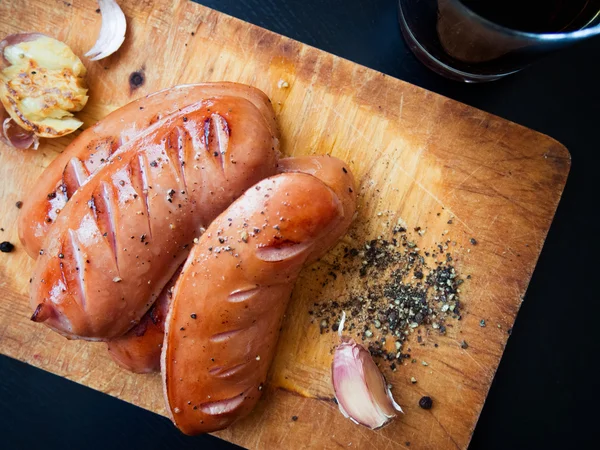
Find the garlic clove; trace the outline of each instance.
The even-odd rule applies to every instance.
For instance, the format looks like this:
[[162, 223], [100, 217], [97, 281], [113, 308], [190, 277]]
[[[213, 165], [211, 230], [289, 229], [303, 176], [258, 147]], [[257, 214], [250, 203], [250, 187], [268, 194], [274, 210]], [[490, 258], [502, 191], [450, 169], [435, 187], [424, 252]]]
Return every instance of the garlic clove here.
[[98, 4], [102, 15], [102, 22], [99, 35], [95, 44], [85, 55], [93, 61], [102, 59], [112, 54], [118, 50], [124, 41], [127, 24], [126, 23], [125, 15], [115, 0], [98, 0]]
[[335, 394], [340, 410], [344, 416], [349, 418], [356, 423], [375, 429], [382, 427], [395, 417], [397, 412], [402, 412], [400, 406], [394, 401], [393, 397], [381, 372], [373, 360], [369, 352], [353, 340], [344, 338], [342, 342], [335, 351], [332, 367], [332, 377]]
[[335, 351], [332, 366], [332, 379], [336, 398], [340, 411], [346, 418], [350, 418], [353, 422], [366, 426], [371, 429], [377, 429], [384, 426], [396, 417], [396, 411], [403, 412], [401, 408], [396, 402], [381, 372], [366, 349], [352, 339], [343, 337], [343, 330], [345, 322], [345, 313], [343, 313], [338, 329], [338, 333], [342, 341]]

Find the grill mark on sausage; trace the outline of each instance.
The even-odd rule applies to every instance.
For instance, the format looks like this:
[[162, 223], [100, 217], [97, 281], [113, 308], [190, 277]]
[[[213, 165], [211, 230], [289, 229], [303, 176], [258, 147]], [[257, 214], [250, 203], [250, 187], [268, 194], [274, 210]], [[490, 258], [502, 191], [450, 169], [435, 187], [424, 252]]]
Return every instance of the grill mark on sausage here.
[[230, 293], [228, 297], [228, 301], [234, 303], [240, 303], [248, 300], [254, 297], [259, 292], [260, 288], [257, 286], [252, 286], [250, 287], [236, 290]]
[[76, 299], [84, 311], [85, 311], [87, 303], [83, 259], [81, 252], [81, 244], [77, 236], [77, 232], [71, 229], [68, 229], [71, 257], [65, 258], [65, 263], [60, 265], [61, 276], [65, 279], [65, 264], [76, 264], [75, 267], [71, 270], [76, 272], [78, 281], [79, 295], [72, 291], [72, 297]]
[[209, 154], [209, 159], [215, 161], [220, 167], [224, 174], [225, 172], [225, 156], [228, 150], [230, 133], [230, 129], [226, 120], [220, 115], [214, 112], [209, 118], [205, 120], [204, 127], [204, 138], [206, 149]]
[[53, 223], [57, 218], [60, 212], [65, 206], [76, 190], [88, 180], [92, 173], [96, 171], [106, 163], [111, 155], [119, 148], [120, 144], [112, 138], [98, 142], [92, 141], [87, 145], [90, 149], [95, 145], [93, 151], [89, 153], [88, 158], [84, 160], [74, 157], [68, 161], [64, 168], [59, 182], [55, 190], [50, 194], [46, 200], [46, 215], [44, 219], [47, 224]]
[[314, 242], [310, 240], [308, 241], [298, 243], [290, 240], [281, 240], [283, 241], [278, 241], [274, 244], [256, 249], [256, 257], [261, 260], [267, 262], [280, 262], [294, 258], [303, 253], [307, 253], [307, 251]]
[[187, 194], [187, 184], [185, 176], [185, 172], [183, 167], [184, 155], [184, 147], [187, 136], [187, 132], [177, 125], [168, 135], [166, 143], [166, 152], [170, 162], [170, 166], [175, 172], [176, 177], [179, 181], [180, 188], [184, 190]]
[[89, 177], [90, 173], [79, 158], [74, 157], [69, 160], [63, 171], [62, 180], [62, 185], [65, 186], [67, 199], [70, 199], [75, 192]]
[[178, 151], [179, 166], [181, 169], [181, 176], [186, 194], [189, 195], [186, 178], [185, 171], [186, 157], [188, 146], [188, 144], [191, 140], [188, 133], [184, 131], [184, 133], [179, 135], [178, 147], [177, 151]]
[[234, 329], [236, 330], [232, 330], [220, 333], [215, 334], [210, 337], [209, 340], [214, 343], [219, 343], [231, 340], [233, 337], [245, 330], [246, 329]]
[[238, 373], [248, 365], [251, 361], [246, 361], [248, 362], [241, 363], [228, 368], [222, 367], [215, 367], [209, 370], [210, 374], [217, 378], [227, 378], [232, 376]]
[[237, 395], [231, 398], [213, 402], [202, 403], [199, 407], [199, 409], [206, 414], [211, 415], [219, 415], [231, 413], [236, 409], [243, 403], [247, 396], [253, 388], [252, 386], [244, 391]]
[[140, 153], [137, 158], [133, 158], [131, 165], [132, 178], [132, 185], [141, 198], [141, 202], [144, 209], [141, 213], [146, 217], [147, 223], [148, 238], [152, 239], [153, 234], [151, 224], [150, 211], [148, 193], [149, 185], [147, 177], [147, 172], [148, 168], [144, 154]]
[[96, 209], [96, 221], [101, 234], [102, 234], [107, 241], [113, 253], [117, 274], [119, 274], [119, 267], [115, 218], [116, 213], [118, 207], [115, 203], [114, 198], [114, 193], [112, 185], [104, 181], [102, 181], [99, 186], [99, 192], [95, 201]]

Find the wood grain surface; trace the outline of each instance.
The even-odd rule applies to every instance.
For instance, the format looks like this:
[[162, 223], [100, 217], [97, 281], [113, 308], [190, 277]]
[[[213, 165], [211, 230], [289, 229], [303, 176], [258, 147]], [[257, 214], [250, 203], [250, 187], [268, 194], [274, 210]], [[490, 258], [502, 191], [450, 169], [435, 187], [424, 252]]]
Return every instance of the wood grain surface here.
[[[412, 345], [412, 358], [428, 361], [428, 366], [408, 363], [385, 373], [406, 413], [383, 430], [371, 431], [354, 425], [340, 414], [334, 402], [330, 379], [331, 351], [337, 341], [333, 333], [320, 335], [318, 324], [311, 324], [308, 312], [313, 303], [344, 295], [345, 289], [358, 281], [341, 279], [322, 288], [320, 280], [333, 254], [303, 273], [288, 310], [268, 387], [255, 412], [218, 436], [248, 448], [405, 448], [466, 448], [471, 436], [538, 257], [566, 180], [570, 164], [569, 151], [551, 138], [188, 1], [121, 1], [129, 25], [125, 43], [118, 53], [97, 63], [82, 58], [88, 70], [90, 101], [80, 116], [88, 127], [109, 112], [138, 97], [176, 84], [221, 80], [240, 81], [260, 88], [271, 97], [283, 135], [282, 147], [286, 155], [330, 154], [346, 160], [360, 183], [359, 213], [351, 234], [357, 244], [362, 238], [388, 234], [397, 220], [426, 229], [422, 245], [432, 245], [444, 236], [458, 242], [453, 251], [458, 271], [473, 276], [463, 288], [464, 319], [452, 325], [445, 336], [434, 336], [424, 346]], [[153, 411], [165, 415], [159, 375], [132, 375], [112, 363], [103, 344], [69, 341], [29, 320], [28, 282], [33, 263], [18, 244], [14, 253], [0, 255], [0, 352]], [[0, 0], [0, 36], [21, 31], [40, 31], [67, 42], [80, 57], [93, 45], [101, 24], [95, 1]], [[15, 201], [27, 201], [27, 193], [43, 169], [72, 140], [73, 136], [43, 142], [38, 151], [14, 151], [0, 144], [0, 239], [17, 243]], [[435, 403], [432, 410], [419, 409], [418, 400], [422, 395], [431, 395]], [[128, 82], [133, 72], [143, 73], [144, 83], [137, 89]], [[469, 349], [461, 349], [461, 340], [469, 341]], [[289, 87], [277, 87], [280, 80], [287, 81]], [[473, 237], [479, 245], [468, 244]], [[481, 318], [489, 325], [480, 327]]]

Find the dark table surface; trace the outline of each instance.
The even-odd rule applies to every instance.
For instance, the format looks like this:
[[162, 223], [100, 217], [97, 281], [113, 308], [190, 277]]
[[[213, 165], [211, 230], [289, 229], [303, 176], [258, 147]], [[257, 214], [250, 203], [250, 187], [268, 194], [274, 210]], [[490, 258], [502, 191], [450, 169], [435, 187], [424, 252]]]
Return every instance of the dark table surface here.
[[[446, 80], [429, 71], [414, 58], [401, 38], [397, 23], [396, 0], [202, 0], [200, 3], [425, 88], [550, 135], [566, 145], [572, 156], [572, 168], [562, 200], [473, 437], [470, 449], [551, 449], [591, 448], [599, 434], [596, 407], [599, 392], [594, 360], [600, 354], [596, 306], [600, 298], [600, 291], [596, 285], [600, 236], [596, 210], [598, 206], [600, 107], [600, 38], [590, 40], [549, 58], [507, 79], [484, 85], [465, 85]], [[186, 437], [180, 434], [167, 419], [6, 357], [0, 357], [0, 449], [137, 449], [194, 448], [227, 449], [236, 447], [210, 436]]]

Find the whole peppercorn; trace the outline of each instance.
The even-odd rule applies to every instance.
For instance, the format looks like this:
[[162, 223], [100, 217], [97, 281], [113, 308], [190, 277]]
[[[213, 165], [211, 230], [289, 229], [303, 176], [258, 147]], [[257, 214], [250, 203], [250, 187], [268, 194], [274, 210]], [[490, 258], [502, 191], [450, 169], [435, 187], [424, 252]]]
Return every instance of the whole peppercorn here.
[[0, 251], [4, 253], [9, 253], [13, 251], [14, 247], [15, 246], [11, 243], [7, 241], [3, 241], [5, 242], [0, 243]]
[[424, 409], [428, 410], [432, 408], [433, 402], [430, 396], [423, 396], [419, 401], [419, 406]]

